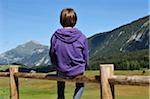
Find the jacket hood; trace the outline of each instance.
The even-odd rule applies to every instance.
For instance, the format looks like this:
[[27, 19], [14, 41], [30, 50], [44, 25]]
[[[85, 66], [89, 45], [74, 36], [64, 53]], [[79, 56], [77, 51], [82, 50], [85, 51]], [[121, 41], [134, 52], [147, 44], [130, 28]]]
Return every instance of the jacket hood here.
[[63, 29], [58, 29], [55, 33], [54, 35], [60, 40], [63, 42], [68, 43], [72, 43], [76, 41], [81, 35], [82, 33], [76, 28], [67, 29], [61, 28]]

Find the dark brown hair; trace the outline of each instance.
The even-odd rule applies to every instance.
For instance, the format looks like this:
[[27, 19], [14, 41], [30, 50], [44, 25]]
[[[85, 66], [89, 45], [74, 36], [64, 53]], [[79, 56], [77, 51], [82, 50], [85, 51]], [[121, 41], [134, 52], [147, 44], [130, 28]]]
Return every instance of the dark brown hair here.
[[75, 11], [71, 8], [66, 8], [62, 10], [60, 16], [60, 22], [63, 27], [74, 27], [76, 23], [77, 19], [77, 16]]

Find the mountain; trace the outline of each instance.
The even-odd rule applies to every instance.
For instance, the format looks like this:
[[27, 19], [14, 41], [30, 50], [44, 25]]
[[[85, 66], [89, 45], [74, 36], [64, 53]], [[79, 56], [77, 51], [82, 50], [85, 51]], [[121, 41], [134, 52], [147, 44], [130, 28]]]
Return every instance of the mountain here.
[[[144, 16], [146, 17], [141, 18], [130, 23], [119, 27], [111, 31], [96, 34], [91, 37], [88, 38], [89, 48], [90, 64], [89, 69], [96, 69], [100, 68], [98, 67], [100, 63], [114, 63], [117, 69], [126, 69], [141, 68], [136, 66], [142, 66], [142, 68], [148, 67], [149, 63], [149, 51], [148, 53], [149, 45], [149, 26], [150, 22], [149, 20], [149, 16]], [[8, 51], [4, 53], [0, 54], [0, 64], [6, 64], [17, 63], [29, 66], [29, 67], [36, 66], [46, 66], [51, 64], [49, 57], [49, 47], [44, 45], [42, 45], [34, 41], [30, 41], [26, 43], [21, 45], [20, 45], [15, 48]]]
[[106, 32], [102, 33], [97, 33], [99, 34], [94, 35], [88, 39], [89, 41], [89, 53], [90, 57], [99, 56], [109, 56], [115, 53], [125, 53], [129, 52], [136, 51], [144, 49], [148, 49], [149, 47], [149, 25], [150, 21], [149, 20], [149, 16], [146, 16], [130, 23], [117, 28], [111, 31]]
[[111, 63], [115, 64], [115, 68], [118, 69], [132, 69], [149, 68], [149, 26], [150, 22], [149, 18], [150, 16], [146, 16], [142, 18], [141, 18], [130, 23], [119, 27], [111, 31], [100, 33], [97, 34], [92, 36], [93, 37], [88, 38], [89, 48], [90, 63], [90, 67], [88, 68], [97, 69], [99, 68], [99, 64], [104, 63]]
[[39, 43], [35, 41], [30, 41], [24, 44], [20, 45], [19, 45], [15, 48], [8, 51], [4, 53], [0, 54], [0, 64], [6, 64], [17, 63], [29, 66], [39, 66], [44, 65], [42, 66], [48, 65], [50, 64], [49, 53], [48, 55], [49, 51], [49, 47], [44, 45], [42, 45]]

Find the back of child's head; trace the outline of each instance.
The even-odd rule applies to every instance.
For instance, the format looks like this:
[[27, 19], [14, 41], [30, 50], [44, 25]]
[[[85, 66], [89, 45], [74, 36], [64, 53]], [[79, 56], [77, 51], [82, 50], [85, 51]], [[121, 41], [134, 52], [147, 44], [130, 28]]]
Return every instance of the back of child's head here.
[[66, 8], [62, 10], [60, 16], [60, 24], [64, 27], [74, 27], [76, 23], [77, 19], [77, 16], [75, 11], [73, 10], [75, 9], [70, 8]]

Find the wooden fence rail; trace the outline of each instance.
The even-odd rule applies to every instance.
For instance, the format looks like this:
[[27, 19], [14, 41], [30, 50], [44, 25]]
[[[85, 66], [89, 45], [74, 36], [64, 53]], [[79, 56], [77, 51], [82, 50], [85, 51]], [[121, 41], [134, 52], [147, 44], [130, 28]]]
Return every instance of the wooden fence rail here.
[[150, 76], [116, 76], [112, 73], [114, 73], [114, 65], [112, 64], [100, 64], [100, 76], [90, 76], [86, 77], [85, 75], [70, 79], [71, 78], [65, 78], [59, 77], [55, 74], [39, 73], [26, 73], [18, 72], [18, 66], [10, 66], [9, 71], [10, 72], [0, 72], [0, 77], [10, 77], [10, 91], [11, 93], [10, 98], [13, 99], [19, 99], [19, 95], [18, 78], [24, 78], [41, 79], [49, 80], [62, 81], [79, 82], [91, 83], [95, 83], [100, 84], [100, 99], [115, 99], [115, 87], [113, 87], [117, 84], [122, 85], [128, 85], [149, 86], [150, 82]]

